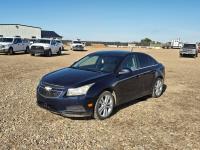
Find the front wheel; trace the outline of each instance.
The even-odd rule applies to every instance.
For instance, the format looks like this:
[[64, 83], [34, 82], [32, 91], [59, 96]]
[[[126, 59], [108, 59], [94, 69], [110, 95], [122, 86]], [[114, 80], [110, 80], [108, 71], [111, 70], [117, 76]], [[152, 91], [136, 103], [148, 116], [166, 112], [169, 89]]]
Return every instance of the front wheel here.
[[52, 52], [51, 49], [47, 51], [46, 56], [51, 57], [52, 56]]
[[94, 112], [94, 118], [100, 120], [106, 119], [106, 118], [110, 117], [111, 113], [112, 114], [114, 106], [114, 98], [112, 94], [110, 92], [106, 91], [102, 93], [99, 97], [95, 105]]
[[61, 49], [59, 49], [59, 52], [58, 50], [57, 55], [61, 55], [62, 51], [61, 53]]
[[156, 98], [161, 96], [163, 91], [163, 87], [164, 83], [163, 84], [163, 79], [159, 78], [157, 80], [156, 78], [155, 84], [154, 82], [152, 97]]
[[9, 47], [8, 54], [9, 55], [13, 55], [14, 53], [12, 46], [10, 49]]
[[29, 47], [26, 47], [26, 50], [24, 51], [26, 55], [29, 51]]

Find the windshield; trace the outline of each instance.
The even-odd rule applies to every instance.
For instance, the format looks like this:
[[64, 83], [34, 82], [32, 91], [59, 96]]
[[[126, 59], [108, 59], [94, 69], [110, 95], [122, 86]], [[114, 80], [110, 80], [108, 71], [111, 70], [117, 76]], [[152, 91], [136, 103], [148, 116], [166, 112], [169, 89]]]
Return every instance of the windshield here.
[[119, 58], [121, 57], [113, 56], [105, 56], [94, 55], [90, 56], [87, 56], [77, 62], [71, 66], [71, 68], [75, 68], [76, 69], [92, 71], [97, 72], [105, 72], [110, 73], [114, 71], [117, 67], [121, 59]]
[[39, 43], [50, 44], [50, 40], [48, 40], [40, 39], [35, 42], [35, 43]]
[[73, 43], [77, 44], [81, 44], [81, 42], [79, 41], [73, 41]]
[[12, 43], [13, 42], [13, 38], [0, 38], [0, 42], [5, 42]]
[[57, 43], [61, 43], [61, 41], [57, 40], [56, 41]]
[[184, 47], [183, 48], [196, 49], [196, 45], [194, 44], [184, 44]]

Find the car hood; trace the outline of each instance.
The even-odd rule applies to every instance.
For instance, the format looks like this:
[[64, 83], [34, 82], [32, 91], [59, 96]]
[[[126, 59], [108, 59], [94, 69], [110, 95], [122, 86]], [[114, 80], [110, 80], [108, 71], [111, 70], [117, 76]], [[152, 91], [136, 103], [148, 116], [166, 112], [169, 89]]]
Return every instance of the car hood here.
[[7, 42], [0, 42], [0, 45], [4, 45], [5, 47], [5, 45], [9, 45], [13, 43]]
[[38, 43], [34, 43], [30, 46], [37, 46], [50, 47], [50, 44]]
[[48, 83], [49, 84], [61, 86], [68, 87], [72, 87], [81, 86], [85, 84], [89, 84], [96, 81], [98, 79], [102, 77], [106, 76], [111, 73], [94, 72], [90, 71], [81, 70], [70, 68], [65, 68], [48, 74], [43, 77], [42, 82]]

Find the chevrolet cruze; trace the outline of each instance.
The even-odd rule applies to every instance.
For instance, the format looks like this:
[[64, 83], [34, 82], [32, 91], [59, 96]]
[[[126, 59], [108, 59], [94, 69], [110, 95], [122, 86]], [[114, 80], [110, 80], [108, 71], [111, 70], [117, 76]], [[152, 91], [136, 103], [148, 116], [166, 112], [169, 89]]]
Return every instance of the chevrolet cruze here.
[[152, 95], [152, 97], [158, 97], [162, 95], [165, 75], [165, 69], [163, 65], [147, 54], [137, 52], [121, 51], [100, 51], [88, 55], [76, 62], [68, 68], [64, 68], [50, 73], [44, 76], [41, 80], [37, 88], [37, 104], [41, 107], [61, 115], [69, 117], [82, 117], [91, 116], [100, 120], [108, 118], [112, 113], [114, 108], [119, 105], [148, 95]]

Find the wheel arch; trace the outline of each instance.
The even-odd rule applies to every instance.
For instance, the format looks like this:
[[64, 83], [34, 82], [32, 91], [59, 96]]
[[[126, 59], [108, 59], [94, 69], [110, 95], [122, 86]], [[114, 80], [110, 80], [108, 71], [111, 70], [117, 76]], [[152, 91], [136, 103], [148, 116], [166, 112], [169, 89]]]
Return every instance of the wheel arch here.
[[114, 99], [114, 106], [118, 104], [117, 102], [117, 98], [116, 93], [112, 87], [107, 87], [109, 88], [106, 88], [102, 90], [101, 91], [99, 95], [104, 92], [107, 91], [111, 93], [113, 95]]

